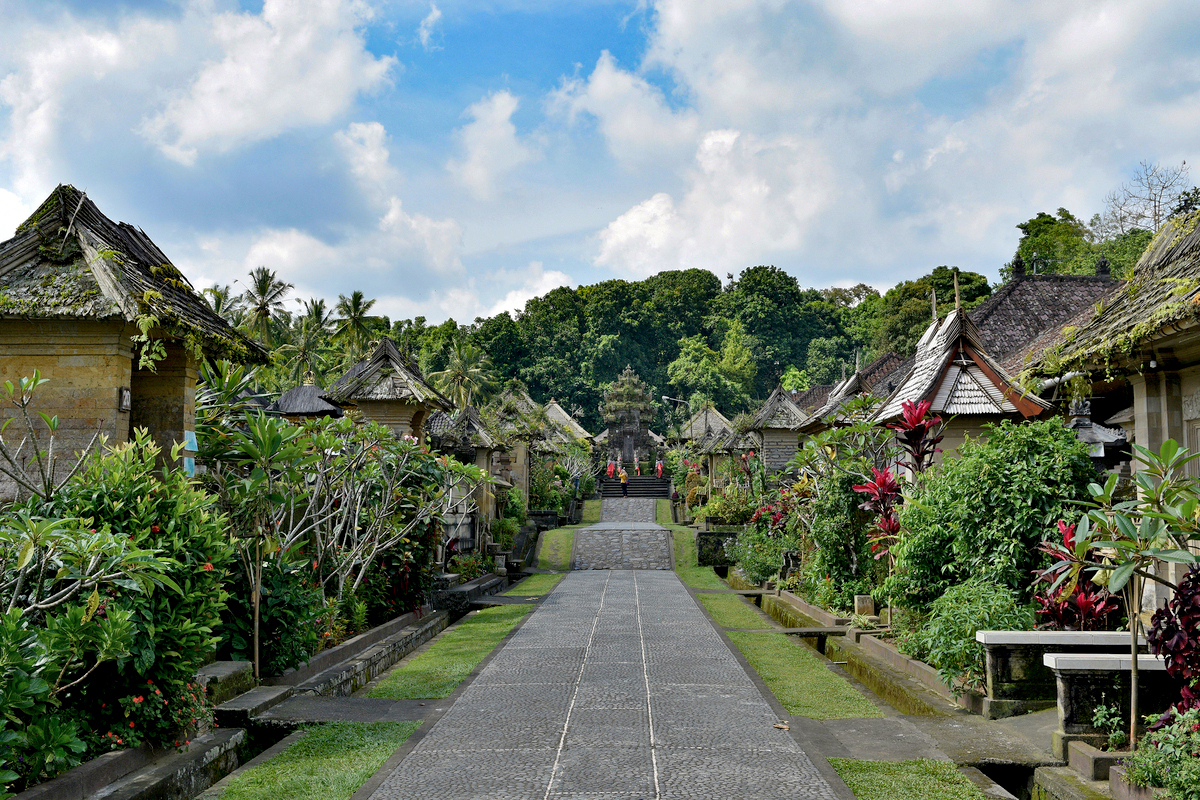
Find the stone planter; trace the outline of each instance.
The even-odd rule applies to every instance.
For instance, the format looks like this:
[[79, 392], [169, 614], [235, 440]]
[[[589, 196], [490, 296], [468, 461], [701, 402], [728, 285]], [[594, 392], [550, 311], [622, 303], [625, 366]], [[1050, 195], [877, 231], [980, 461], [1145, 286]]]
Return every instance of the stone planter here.
[[1109, 772], [1109, 789], [1113, 800], [1154, 800], [1154, 787], [1136, 787], [1126, 783], [1124, 767], [1114, 765]]
[[541, 509], [539, 510], [529, 510], [527, 513], [527, 520], [536, 527], [539, 532], [552, 529], [558, 527], [558, 521], [559, 517], [557, 509]]
[[1111, 769], [1117, 766], [1130, 755], [1130, 751], [1103, 751], [1085, 742], [1075, 741], [1068, 744], [1068, 766], [1089, 780], [1106, 781], [1110, 779]]

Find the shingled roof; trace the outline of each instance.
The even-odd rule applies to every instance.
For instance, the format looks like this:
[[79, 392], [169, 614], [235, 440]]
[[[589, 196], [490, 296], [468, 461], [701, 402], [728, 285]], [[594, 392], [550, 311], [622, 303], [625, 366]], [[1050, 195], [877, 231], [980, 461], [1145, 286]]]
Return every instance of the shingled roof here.
[[69, 185], [59, 185], [34, 214], [18, 227], [14, 237], [0, 244], [0, 317], [120, 320], [130, 323], [151, 315], [168, 335], [190, 341], [208, 355], [244, 362], [265, 363], [268, 353], [258, 344], [235, 329], [209, 307], [183, 275], [141, 229], [111, 220], [82, 192]]
[[800, 391], [789, 391], [788, 396], [800, 410], [808, 414], [824, 405], [828, 398], [829, 393], [835, 386], [831, 384], [827, 385], [822, 384]]
[[1108, 275], [1017, 275], [968, 314], [979, 332], [982, 344], [989, 354], [999, 362], [1005, 363], [1015, 354], [1024, 354], [1028, 346], [1047, 330], [1060, 328], [1083, 310], [1092, 308], [1099, 300], [1111, 293], [1119, 283]]
[[890, 351], [876, 359], [865, 368], [856, 371], [833, 387], [829, 393], [825, 403], [807, 417], [800, 429], [806, 431], [816, 427], [824, 427], [823, 421], [825, 417], [834, 414], [851, 399], [861, 394], [868, 393], [883, 399], [891, 393], [907, 371], [899, 373], [893, 380], [892, 376], [904, 365], [911, 366], [910, 362], [894, 352]]
[[1114, 365], [1132, 356], [1139, 345], [1166, 333], [1196, 326], [1200, 319], [1200, 218], [1199, 212], [1188, 217], [1173, 219], [1161, 229], [1137, 263], [1129, 280], [1097, 303], [1090, 313], [1080, 315], [1076, 326], [1065, 328], [1056, 342], [1050, 342], [1034, 362], [1033, 371], [1043, 374], [1057, 373], [1064, 368], [1097, 368]]
[[1014, 388], [1012, 378], [987, 352], [979, 332], [970, 317], [957, 308], [945, 318], [933, 321], [919, 341], [913, 366], [894, 392], [887, 398], [875, 416], [879, 422], [898, 418], [904, 401], [930, 400], [933, 413], [955, 415], [1009, 415], [1036, 416], [1051, 407], [1047, 401]]
[[348, 405], [360, 400], [390, 400], [411, 402], [451, 411], [455, 405], [426, 381], [415, 362], [401, 353], [391, 339], [384, 337], [368, 358], [358, 362], [323, 393], [322, 397], [337, 405]]
[[468, 406], [452, 416], [440, 411], [432, 413], [426, 427], [429, 436], [437, 438], [441, 447], [465, 447], [487, 449], [495, 449], [498, 445], [498, 441], [481, 420], [477, 409], [473, 406]]
[[682, 427], [680, 431], [680, 438], [684, 440], [699, 442], [706, 436], [723, 433], [732, 429], [732, 423], [715, 408], [706, 406], [697, 411]]
[[343, 412], [341, 408], [328, 402], [321, 397], [323, 390], [314, 384], [306, 383], [286, 391], [276, 400], [267, 407], [267, 412], [285, 416], [308, 417], [319, 417], [328, 416], [332, 418], [339, 418], [343, 416]]
[[591, 434], [585, 429], [552, 398], [544, 407], [547, 417], [571, 436], [576, 439], [592, 439]]
[[778, 385], [755, 415], [753, 422], [753, 429], [757, 430], [768, 429], [781, 429], [794, 430], [803, 424], [807, 415], [791, 400], [789, 393]]

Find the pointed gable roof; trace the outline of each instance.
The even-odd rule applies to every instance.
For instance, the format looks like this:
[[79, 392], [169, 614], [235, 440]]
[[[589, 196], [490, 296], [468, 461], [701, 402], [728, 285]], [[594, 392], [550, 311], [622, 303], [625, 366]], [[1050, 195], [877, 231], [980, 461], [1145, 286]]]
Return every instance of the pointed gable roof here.
[[547, 417], [554, 423], [569, 433], [574, 439], [589, 439], [593, 437], [585, 429], [552, 398], [544, 407]]
[[781, 429], [794, 430], [800, 428], [807, 416], [791, 399], [789, 393], [778, 385], [754, 417], [753, 429], [757, 430], [770, 429]]
[[[899, 354], [889, 351], [875, 360], [865, 368], [858, 370], [834, 386], [823, 405], [809, 415], [802, 426], [802, 430], [810, 430], [819, 427], [824, 427], [823, 421], [827, 416], [836, 414], [848, 401], [861, 394], [868, 393], [881, 399], [885, 398], [895, 389], [895, 385], [888, 386], [888, 379], [906, 362]], [[904, 375], [900, 375], [894, 380], [898, 381]]]
[[160, 328], [171, 336], [190, 339], [209, 355], [237, 361], [260, 363], [267, 361], [267, 350], [235, 329], [209, 307], [186, 278], [143, 231], [126, 223], [113, 222], [82, 192], [69, 185], [59, 185], [33, 215], [18, 227], [14, 237], [0, 244], [0, 317], [108, 319], [133, 323], [145, 315], [156, 317]]
[[439, 439], [443, 447], [448, 446], [458, 446], [483, 449], [495, 449], [498, 445], [498, 441], [481, 420], [477, 409], [473, 406], [468, 406], [452, 416], [442, 411], [434, 412], [427, 427], [429, 434]]
[[343, 416], [343, 412], [341, 408], [328, 402], [321, 397], [323, 390], [314, 384], [307, 383], [288, 390], [266, 408], [266, 412], [287, 416], [321, 417], [326, 415], [332, 418], [339, 418]]
[[711, 407], [706, 407], [698, 410], [681, 429], [680, 438], [684, 440], [699, 441], [708, 436], [719, 434], [732, 430], [732, 423], [716, 409]]
[[874, 416], [877, 421], [887, 421], [900, 416], [903, 401], [930, 400], [933, 413], [976, 415], [1021, 415], [1028, 418], [1038, 415], [1051, 407], [1049, 403], [1014, 386], [1012, 378], [985, 350], [978, 330], [969, 316], [957, 308], [943, 319], [932, 321], [919, 342], [913, 366]]
[[357, 363], [324, 392], [323, 398], [341, 406], [361, 400], [383, 400], [404, 401], [453, 411], [454, 405], [425, 380], [415, 362], [402, 355], [392, 340], [384, 337], [368, 358]]

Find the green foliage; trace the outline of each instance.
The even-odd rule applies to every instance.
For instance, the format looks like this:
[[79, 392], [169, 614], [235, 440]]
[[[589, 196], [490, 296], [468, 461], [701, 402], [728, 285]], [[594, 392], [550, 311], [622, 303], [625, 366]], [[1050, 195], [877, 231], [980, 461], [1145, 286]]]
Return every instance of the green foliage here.
[[[880, 353], [892, 350], [906, 356], [915, 352], [917, 342], [930, 323], [932, 315], [931, 294], [936, 290], [940, 312], [943, 316], [954, 302], [954, 268], [940, 265], [927, 275], [914, 281], [900, 282], [883, 296], [879, 313], [881, 322], [876, 334], [875, 343], [876, 351]], [[961, 271], [957, 275], [964, 309], [969, 310], [983, 302], [992, 292], [985, 276], [976, 273]]]
[[1125, 760], [1126, 778], [1132, 785], [1142, 787], [1159, 787], [1166, 789], [1171, 800], [1200, 800], [1200, 709], [1190, 709], [1183, 713], [1172, 710], [1172, 721], [1160, 729], [1149, 733], [1140, 741], [1137, 750]]
[[1125, 723], [1124, 717], [1121, 713], [1119, 705], [1102, 704], [1096, 706], [1093, 713], [1092, 723], [1094, 727], [1107, 734], [1107, 743], [1110, 750], [1117, 750], [1128, 743], [1128, 736], [1122, 728]]
[[519, 531], [519, 525], [515, 519], [507, 518], [500, 518], [493, 521], [491, 527], [491, 532], [495, 542], [501, 545], [502, 550], [511, 550], [515, 538]]
[[492, 571], [492, 564], [484, 553], [474, 550], [469, 553], [453, 555], [446, 570], [452, 573], [459, 574], [463, 582], [476, 579]]
[[974, 638], [978, 630], [1033, 630], [1034, 616], [1031, 608], [1020, 604], [1015, 591], [984, 578], [978, 577], [949, 589], [932, 604], [930, 617], [909, 643], [906, 652], [924, 660], [937, 669], [941, 678], [952, 691], [959, 692], [967, 688], [981, 688], [985, 680], [985, 655], [983, 646]]
[[[313, 577], [313, 565], [308, 562], [293, 564], [271, 560], [264, 565], [260, 613], [260, 646], [263, 665], [260, 671], [263, 675], [278, 675], [305, 662], [323, 648], [324, 644], [319, 622], [325, 611], [324, 598]], [[227, 586], [230, 593], [227, 610], [223, 615], [219, 652], [222, 658], [237, 660], [253, 660], [253, 609], [251, 599], [251, 586], [243, 570], [235, 570], [230, 573]]]
[[746, 531], [734, 538], [727, 541], [725, 548], [726, 555], [740, 567], [752, 583], [760, 583], [773, 577], [778, 573], [783, 562], [783, 552], [794, 550], [799, 546], [799, 537], [791, 534], [773, 534], [757, 526], [748, 526]]
[[870, 594], [880, 565], [872, 557], [868, 538], [870, 517], [859, 508], [862, 499], [852, 488], [857, 481], [851, 473], [829, 472], [819, 478], [820, 491], [812, 505], [810, 537], [815, 546], [808, 573], [811, 589], [826, 587], [825, 607], [852, 608], [854, 594]]
[[893, 550], [896, 556], [896, 573], [889, 581], [885, 592], [900, 604], [922, 609], [951, 584], [980, 577], [1015, 590], [1024, 598], [1029, 598], [1033, 570], [1044, 562], [1037, 548], [1060, 519], [1073, 520], [1079, 517], [1078, 503], [1088, 497], [1087, 488], [1096, 473], [1084, 446], [1057, 418], [1016, 424], [1006, 421], [991, 427], [987, 440], [973, 438], [960, 447], [958, 458], [947, 458], [927, 473], [899, 514], [904, 530]]

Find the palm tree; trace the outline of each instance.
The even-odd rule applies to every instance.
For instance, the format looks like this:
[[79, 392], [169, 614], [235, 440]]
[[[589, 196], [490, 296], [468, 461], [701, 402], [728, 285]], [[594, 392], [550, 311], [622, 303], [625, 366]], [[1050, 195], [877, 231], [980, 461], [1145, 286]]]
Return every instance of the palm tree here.
[[241, 295], [233, 295], [231, 285], [216, 285], [201, 291], [201, 296], [215, 312], [233, 326], [239, 326], [243, 320], [245, 309]]
[[273, 342], [273, 328], [278, 319], [285, 314], [284, 307], [285, 298], [295, 286], [278, 279], [275, 272], [262, 265], [252, 270], [250, 277], [250, 285], [242, 296], [249, 315], [247, 322], [250, 330], [264, 345], [271, 346]]
[[479, 348], [464, 339], [459, 339], [452, 346], [449, 360], [446, 369], [428, 375], [438, 389], [461, 408], [471, 405], [476, 401], [484, 402], [496, 388], [496, 379], [489, 357]]
[[341, 294], [335, 310], [339, 316], [333, 335], [334, 340], [349, 344], [356, 358], [362, 356], [370, 337], [371, 327], [380, 318], [369, 314], [376, 301], [375, 299], [366, 300], [362, 291], [355, 290], [350, 297]]
[[304, 380], [305, 373], [311, 371], [319, 384], [327, 364], [321, 353], [327, 342], [328, 330], [317, 325], [309, 315], [305, 315], [299, 318], [298, 325], [292, 332], [291, 341], [279, 347], [278, 351], [286, 361], [288, 377], [294, 386]]
[[327, 309], [325, 299], [313, 298], [304, 302], [304, 307], [302, 319], [310, 321], [314, 328], [321, 330], [328, 330], [332, 320], [333, 311]]

